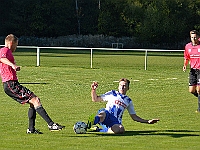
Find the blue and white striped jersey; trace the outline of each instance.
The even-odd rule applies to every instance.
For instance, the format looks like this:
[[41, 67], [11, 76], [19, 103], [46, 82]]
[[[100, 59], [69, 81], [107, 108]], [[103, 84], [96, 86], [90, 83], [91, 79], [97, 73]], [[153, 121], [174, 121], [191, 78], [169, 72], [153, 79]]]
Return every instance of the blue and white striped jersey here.
[[136, 114], [135, 109], [134, 111], [134, 106], [131, 99], [128, 96], [124, 95], [123, 95], [117, 91], [113, 90], [107, 92], [106, 93], [101, 95], [101, 99], [102, 97], [103, 101], [107, 101], [106, 107], [105, 109], [109, 111], [109, 113], [115, 114], [114, 115], [117, 119], [118, 117], [119, 122], [122, 123], [122, 117], [125, 109], [127, 109], [130, 115], [131, 114]]

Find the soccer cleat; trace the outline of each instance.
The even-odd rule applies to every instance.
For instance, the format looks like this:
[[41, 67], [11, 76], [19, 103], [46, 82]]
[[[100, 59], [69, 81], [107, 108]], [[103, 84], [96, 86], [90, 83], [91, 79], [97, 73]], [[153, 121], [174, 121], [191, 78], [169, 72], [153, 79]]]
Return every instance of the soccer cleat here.
[[29, 130], [28, 128], [26, 133], [29, 134], [43, 134], [43, 133], [36, 129], [33, 131]]
[[99, 132], [100, 129], [99, 126], [93, 126], [90, 128], [92, 131]]
[[48, 125], [49, 130], [52, 131], [59, 131], [63, 129], [64, 128], [66, 127], [61, 125], [60, 125], [56, 123], [54, 123], [54, 124], [50, 126]]
[[95, 114], [93, 114], [89, 117], [87, 125], [87, 127], [89, 130], [93, 124], [94, 126]]

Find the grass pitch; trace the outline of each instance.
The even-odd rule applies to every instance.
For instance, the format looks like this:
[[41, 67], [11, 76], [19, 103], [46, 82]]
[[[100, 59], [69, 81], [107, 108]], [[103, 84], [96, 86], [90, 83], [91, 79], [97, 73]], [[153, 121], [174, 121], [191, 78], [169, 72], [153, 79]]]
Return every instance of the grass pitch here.
[[[117, 150], [148, 149], [152, 150], [157, 149], [200, 149], [199, 140], [200, 142], [200, 114], [195, 113], [197, 106], [197, 99], [188, 92], [188, 75], [189, 69], [185, 73], [182, 71], [183, 59], [183, 53], [149, 53], [147, 70], [144, 70], [144, 52], [105, 52], [95, 51], [93, 57], [93, 69], [90, 68], [90, 53], [86, 51], [53, 50], [43, 50], [41, 53], [41, 66], [36, 68], [36, 54], [32, 51], [18, 50], [14, 53], [17, 65], [23, 66], [18, 74], [19, 80], [22, 84], [33, 91], [40, 98], [45, 109], [54, 121], [66, 126], [65, 129], [59, 132], [50, 132], [47, 127], [46, 122], [37, 114], [36, 128], [40, 129], [44, 134], [40, 135], [27, 135], [26, 130], [28, 126], [28, 120], [27, 115], [28, 105], [20, 105], [7, 96], [3, 91], [2, 85], [0, 88], [0, 142], [0, 149], [5, 150], [37, 149], [48, 150], [54, 149], [63, 150], [74, 150], [78, 149], [85, 150], [94, 150], [98, 149], [107, 150]], [[127, 132], [122, 135], [114, 135], [92, 132], [87, 132], [87, 134], [75, 134], [72, 128], [77, 121], [82, 121], [86, 122], [89, 115], [95, 112], [100, 108], [104, 107], [106, 103], [95, 103], [91, 101], [90, 92], [90, 86], [93, 81], [99, 81], [99, 86], [96, 93], [101, 94], [112, 89], [117, 89], [118, 85], [117, 81], [123, 77], [129, 78], [131, 82], [130, 89], [127, 94], [133, 101], [137, 114], [144, 119], [160, 118], [160, 122], [153, 125], [143, 124], [132, 121], [126, 110], [123, 119], [123, 124]]]

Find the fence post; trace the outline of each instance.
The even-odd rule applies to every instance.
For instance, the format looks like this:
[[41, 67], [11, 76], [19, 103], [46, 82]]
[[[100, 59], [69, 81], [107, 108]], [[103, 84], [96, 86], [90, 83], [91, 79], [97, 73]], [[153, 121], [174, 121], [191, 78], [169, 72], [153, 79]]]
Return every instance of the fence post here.
[[145, 52], [145, 70], [147, 70], [147, 49]]
[[91, 47], [91, 68], [93, 68], [92, 64], [93, 58], [93, 51]]
[[37, 47], [37, 66], [40, 66], [40, 49], [41, 48]]

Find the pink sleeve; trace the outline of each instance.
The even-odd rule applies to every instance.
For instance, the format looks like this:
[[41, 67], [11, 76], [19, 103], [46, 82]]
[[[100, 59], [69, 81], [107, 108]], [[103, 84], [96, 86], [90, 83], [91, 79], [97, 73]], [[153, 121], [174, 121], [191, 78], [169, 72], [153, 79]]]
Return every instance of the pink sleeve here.
[[0, 58], [6, 58], [7, 50], [8, 49], [2, 48], [0, 50]]
[[191, 57], [189, 57], [187, 45], [185, 47], [184, 55], [184, 59], [189, 59]]

